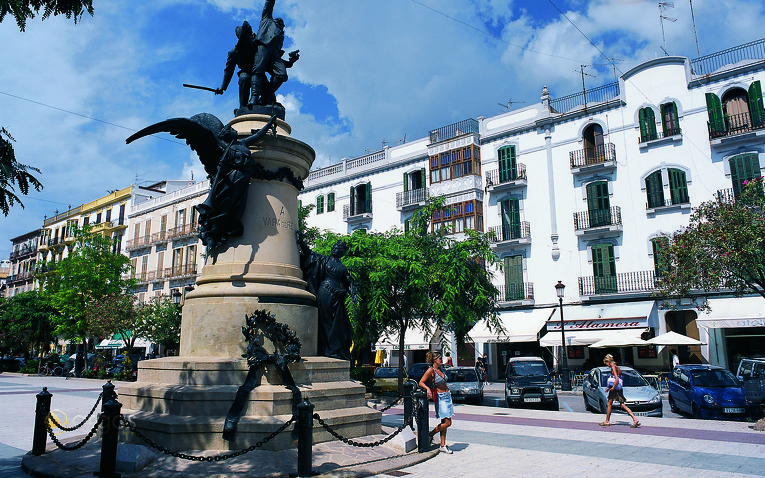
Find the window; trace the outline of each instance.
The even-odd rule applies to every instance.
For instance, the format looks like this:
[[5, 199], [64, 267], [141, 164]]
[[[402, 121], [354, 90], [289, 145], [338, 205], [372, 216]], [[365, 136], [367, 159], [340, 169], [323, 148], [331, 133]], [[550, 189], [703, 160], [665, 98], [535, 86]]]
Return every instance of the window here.
[[756, 178], [761, 177], [758, 155], [755, 153], [741, 154], [729, 159], [732, 185], [735, 197], [739, 197], [743, 190], [743, 185], [744, 181], [748, 181]]
[[522, 300], [525, 298], [525, 294], [523, 282], [523, 275], [522, 256], [516, 255], [504, 259], [505, 279], [505, 300], [509, 301], [518, 300]]
[[431, 156], [429, 163], [431, 184], [451, 179], [468, 175], [480, 175], [480, 150], [477, 146], [471, 145], [466, 147], [444, 152]]
[[741, 88], [734, 88], [728, 91], [721, 99], [714, 93], [706, 93], [706, 101], [708, 113], [710, 138], [745, 132], [754, 129], [761, 129], [765, 124], [765, 108], [763, 104], [761, 82], [757, 80], [750, 84], [748, 91]]
[[508, 198], [500, 202], [502, 225], [502, 236], [500, 239], [504, 241], [513, 239], [517, 239], [521, 237], [520, 204], [519, 199], [515, 198]]
[[664, 191], [662, 177], [662, 170], [657, 170], [645, 179], [648, 203], [648, 208], [651, 209], [665, 206]]
[[660, 105], [662, 124], [662, 130], [665, 137], [679, 135], [681, 131], [680, 130], [677, 109], [677, 105], [673, 102]]
[[431, 226], [431, 231], [437, 231], [443, 228], [449, 229], [445, 232], [449, 234], [461, 232], [465, 230], [475, 230], [482, 231], [483, 224], [482, 217], [482, 202], [476, 200], [472, 200], [454, 204], [445, 208], [440, 211], [435, 211], [432, 217]]
[[102, 217], [102, 213], [100, 212], [96, 214], [96, 219], [95, 224], [100, 224], [101, 222]]
[[613, 293], [617, 293], [617, 286], [615, 266], [614, 247], [612, 244], [596, 244], [591, 247], [593, 263], [594, 286], [596, 294]]
[[350, 188], [350, 209], [349, 211], [351, 216], [372, 212], [371, 182], [369, 183], [363, 184]]
[[105, 222], [109, 223], [110, 221], [111, 223], [111, 215], [112, 211], [110, 207], [109, 209], [106, 210], [105, 218]]
[[657, 139], [655, 116], [653, 109], [649, 107], [639, 109], [639, 121], [641, 142], [646, 142], [652, 140]]
[[324, 196], [318, 196], [316, 199], [316, 205], [317, 215], [319, 214], [323, 214], [324, 210]]
[[585, 163], [588, 165], [600, 163], [605, 161], [605, 148], [602, 127], [596, 123], [585, 128], [583, 133], [583, 137], [585, 156]]
[[678, 169], [670, 168], [667, 170], [669, 179], [671, 202], [673, 205], [682, 204], [686, 204], [690, 202], [689, 199], [685, 172]]
[[335, 209], [335, 194], [334, 192], [327, 194], [327, 212], [333, 212]]
[[669, 239], [666, 237], [658, 237], [651, 240], [654, 265], [654, 270], [656, 278], [664, 277], [670, 269], [669, 259], [668, 255]]
[[515, 146], [514, 145], [510, 145], [500, 148], [498, 151], [499, 177], [500, 183], [516, 180], [517, 178], [517, 170]]
[[586, 187], [589, 221], [589, 227], [598, 227], [612, 224], [608, 186], [607, 181], [598, 181], [588, 184]]
[[126, 208], [125, 204], [121, 204], [119, 210], [119, 220], [118, 225], [122, 226], [123, 224], [124, 226], [125, 207]]

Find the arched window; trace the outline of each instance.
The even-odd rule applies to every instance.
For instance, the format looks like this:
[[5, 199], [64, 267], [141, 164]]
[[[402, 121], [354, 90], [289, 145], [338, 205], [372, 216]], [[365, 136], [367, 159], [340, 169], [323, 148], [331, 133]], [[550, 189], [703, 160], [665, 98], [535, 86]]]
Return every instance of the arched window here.
[[649, 107], [639, 109], [639, 122], [641, 138], [641, 142], [646, 142], [652, 140], [657, 139], [655, 115], [653, 109]]
[[665, 203], [661, 170], [658, 170], [648, 176], [645, 180], [646, 187], [648, 208], [651, 209], [659, 207], [663, 207]]
[[587, 165], [599, 163], [605, 161], [605, 152], [603, 132], [601, 126], [597, 124], [587, 126], [583, 133], [583, 140], [585, 148], [585, 159]]
[[731, 174], [732, 185], [735, 197], [740, 196], [743, 190], [743, 182], [761, 177], [758, 155], [754, 153], [736, 155], [729, 159], [729, 163]]
[[679, 123], [677, 108], [676, 103], [672, 102], [660, 105], [662, 125], [662, 129], [665, 137], [677, 135], [681, 134]]

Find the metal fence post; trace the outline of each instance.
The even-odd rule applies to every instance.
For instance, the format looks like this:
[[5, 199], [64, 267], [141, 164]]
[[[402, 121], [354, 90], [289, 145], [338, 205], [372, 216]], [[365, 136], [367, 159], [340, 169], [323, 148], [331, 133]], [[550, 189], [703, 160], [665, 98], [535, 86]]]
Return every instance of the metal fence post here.
[[426, 392], [420, 389], [415, 394], [415, 398], [419, 401], [420, 405], [417, 415], [417, 430], [418, 452], [424, 452], [428, 450], [430, 444], [429, 427], [429, 403]]
[[115, 472], [116, 466], [116, 458], [120, 418], [121, 404], [113, 398], [109, 402], [104, 405], [101, 457], [99, 471], [95, 474], [101, 478], [119, 478], [120, 474]]
[[112, 400], [116, 400], [117, 396], [115, 392], [115, 387], [110, 380], [102, 386], [102, 398], [101, 396], [102, 403], [101, 412], [104, 413], [105, 411], [105, 407], [108, 402]]
[[306, 399], [297, 406], [298, 412], [298, 420], [296, 425], [298, 428], [298, 477], [309, 477], [312, 473], [312, 453], [313, 431], [313, 415], [314, 405]]
[[47, 387], [43, 387], [42, 391], [36, 395], [37, 400], [36, 404], [35, 421], [32, 451], [33, 455], [38, 456], [45, 453], [47, 438], [47, 429], [46, 422], [50, 409], [52, 394], [47, 391]]
[[408, 417], [410, 421], [409, 422], [410, 427], [413, 428], [414, 424], [414, 418], [411, 416], [413, 408], [412, 394], [414, 391], [415, 382], [411, 381], [406, 381], [403, 385], [403, 401], [404, 399], [403, 410], [405, 419]]

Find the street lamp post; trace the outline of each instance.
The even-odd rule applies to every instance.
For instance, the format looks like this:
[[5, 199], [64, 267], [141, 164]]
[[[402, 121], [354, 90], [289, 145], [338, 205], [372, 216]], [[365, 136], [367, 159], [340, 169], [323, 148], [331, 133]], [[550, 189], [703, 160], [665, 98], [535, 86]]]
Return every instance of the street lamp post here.
[[565, 285], [560, 280], [555, 286], [556, 292], [559, 299], [560, 309], [560, 317], [562, 344], [562, 360], [560, 369], [561, 379], [561, 391], [570, 391], [572, 390], [567, 361], [567, 349], [565, 339], [565, 329], [563, 315], [563, 301]]

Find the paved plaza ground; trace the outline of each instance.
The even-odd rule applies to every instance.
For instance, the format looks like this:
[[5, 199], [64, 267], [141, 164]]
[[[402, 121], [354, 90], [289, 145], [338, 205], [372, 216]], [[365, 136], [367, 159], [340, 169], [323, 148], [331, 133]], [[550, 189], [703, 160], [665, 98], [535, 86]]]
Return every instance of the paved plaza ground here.
[[[457, 404], [453, 425], [446, 439], [453, 451], [452, 455], [429, 453], [424, 456], [415, 452], [404, 456], [387, 448], [361, 449], [336, 442], [314, 446], [313, 470], [329, 476], [428, 477], [584, 477], [617, 476], [711, 477], [715, 478], [765, 476], [765, 432], [756, 431], [752, 423], [698, 420], [682, 418], [641, 418], [642, 428], [630, 429], [627, 415], [615, 414], [611, 428], [599, 427], [604, 416], [590, 413], [555, 412]], [[27, 476], [20, 470], [21, 459], [31, 447], [34, 416], [35, 395], [46, 385], [53, 395], [52, 408], [72, 424], [79, 423], [95, 403], [103, 383], [99, 381], [0, 374], [0, 478], [15, 478]], [[123, 474], [123, 478], [134, 476], [190, 477], [199, 476], [285, 476], [296, 471], [296, 451], [258, 452], [223, 463], [182, 463], [175, 459], [161, 458], [139, 473]], [[54, 451], [45, 455], [51, 476], [90, 476], [98, 467], [98, 442], [78, 452]], [[401, 407], [394, 407], [383, 416], [384, 431], [389, 431], [401, 424], [403, 413]], [[93, 416], [82, 428], [84, 434], [96, 422]], [[490, 389], [501, 390], [502, 384], [491, 384]], [[60, 436], [77, 438], [78, 432]]]

